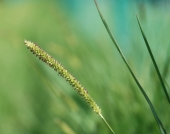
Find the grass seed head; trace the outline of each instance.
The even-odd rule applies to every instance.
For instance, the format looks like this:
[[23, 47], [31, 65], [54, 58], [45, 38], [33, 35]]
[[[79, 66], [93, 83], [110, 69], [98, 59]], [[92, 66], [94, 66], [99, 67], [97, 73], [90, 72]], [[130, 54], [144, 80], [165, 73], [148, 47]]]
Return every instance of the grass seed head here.
[[69, 83], [78, 93], [86, 102], [93, 110], [95, 112], [100, 115], [101, 114], [101, 110], [95, 102], [88, 93], [86, 89], [80, 84], [80, 82], [75, 79], [61, 64], [51, 56], [48, 54], [37, 45], [36, 44], [29, 41], [27, 41], [25, 40], [24, 42], [28, 49], [30, 49], [31, 52], [37, 56], [41, 60], [54, 69], [54, 70], [58, 72], [60, 76], [61, 76], [66, 79], [65, 80], [69, 82]]

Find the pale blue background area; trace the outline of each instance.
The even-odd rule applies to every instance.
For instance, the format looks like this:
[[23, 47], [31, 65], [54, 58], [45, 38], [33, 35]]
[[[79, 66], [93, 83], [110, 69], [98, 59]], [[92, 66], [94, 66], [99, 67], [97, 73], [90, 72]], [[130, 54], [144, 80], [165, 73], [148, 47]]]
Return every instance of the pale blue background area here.
[[[162, 5], [163, 9], [168, 2], [168, 0], [99, 0], [97, 1], [102, 12], [111, 29], [111, 30], [116, 38], [120, 44], [124, 44], [128, 45], [129, 43], [129, 38], [133, 29], [133, 25], [131, 27], [132, 21], [136, 21], [136, 19], [135, 15], [139, 13], [139, 9], [142, 8], [142, 10], [146, 10], [148, 4], [155, 6]], [[101, 25], [100, 27], [98, 23], [95, 22], [100, 21], [101, 21], [98, 14], [94, 4], [94, 0], [88, 0], [84, 1], [80, 0], [71, 0], [73, 1], [67, 0], [62, 0], [63, 7], [66, 7], [69, 12], [70, 12], [70, 16], [76, 20], [81, 26], [81, 28], [85, 28], [83, 30], [90, 34], [88, 35], [93, 37], [95, 33], [101, 32]]]
[[[109, 26], [117, 41], [118, 41], [121, 47], [123, 43], [124, 44], [123, 46], [129, 45], [129, 42], [133, 28], [131, 21], [132, 22], [136, 21], [136, 17], [135, 16], [136, 14], [140, 15], [140, 9], [141, 7], [143, 11], [147, 10], [147, 5], [149, 4], [154, 6], [161, 5], [164, 11], [166, 5], [168, 5], [168, 0], [97, 0], [97, 1], [102, 12]], [[63, 7], [64, 8], [65, 8], [69, 15], [72, 19], [74, 24], [75, 25], [85, 32], [86, 32], [86, 35], [92, 37], [97, 36], [96, 33], [101, 33], [99, 32], [104, 31], [104, 25], [102, 30], [101, 28], [101, 24], [97, 22], [101, 22], [101, 21], [93, 0], [85, 0], [87, 1], [79, 0], [50, 0], [53, 1], [59, 1]], [[19, 4], [27, 1], [29, 0], [2, 0], [4, 3], [9, 4]], [[145, 12], [141, 11], [144, 15], [145, 17]], [[35, 1], [37, 0], [33, 0], [31, 1]], [[43, 1], [47, 1], [49, 0], [45, 0]]]

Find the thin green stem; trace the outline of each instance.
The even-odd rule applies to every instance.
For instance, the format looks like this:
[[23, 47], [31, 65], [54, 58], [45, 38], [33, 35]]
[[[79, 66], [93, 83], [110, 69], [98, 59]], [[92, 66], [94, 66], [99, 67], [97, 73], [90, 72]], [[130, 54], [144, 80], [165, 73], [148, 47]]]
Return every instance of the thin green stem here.
[[164, 78], [164, 81], [169, 91], [170, 91], [170, 88], [166, 80]]
[[102, 14], [96, 1], [97, 0], [94, 0], [96, 6], [101, 19], [111, 39], [116, 47], [120, 54], [128, 69], [132, 76], [139, 88], [146, 100], [150, 108], [155, 119], [157, 123], [161, 133], [164, 134], [166, 134], [166, 131], [156, 112], [153, 105], [150, 100], [146, 93], [145, 92], [143, 88], [140, 84], [132, 70], [129, 65], [126, 59], [117, 43], [111, 32], [109, 27], [106, 22]]
[[155, 68], [159, 79], [163, 88], [164, 92], [169, 103], [170, 105], [170, 98], [167, 91], [166, 87], [163, 81], [163, 79], [160, 72], [157, 64], [152, 52], [150, 46], [144, 33], [142, 29], [142, 27], [139, 20], [138, 16], [136, 15], [137, 20], [142, 34], [144, 40], [149, 53]]
[[99, 107], [93, 99], [88, 93], [86, 89], [80, 84], [80, 82], [75, 79], [60, 63], [47, 53], [37, 45], [36, 44], [29, 41], [26, 41], [25, 39], [25, 45], [26, 45], [28, 49], [30, 49], [32, 53], [36, 55], [41, 60], [45, 63], [51, 67], [56, 71], [64, 78], [66, 78], [64, 79], [70, 83], [70, 84], [78, 93], [92, 109], [92, 110], [100, 116], [106, 124], [112, 133], [115, 134], [110, 126], [104, 118], [101, 113], [101, 109]]
[[103, 114], [99, 114], [99, 115], [105, 123], [112, 133], [115, 134], [115, 133], [112, 129], [108, 123], [102, 115]]

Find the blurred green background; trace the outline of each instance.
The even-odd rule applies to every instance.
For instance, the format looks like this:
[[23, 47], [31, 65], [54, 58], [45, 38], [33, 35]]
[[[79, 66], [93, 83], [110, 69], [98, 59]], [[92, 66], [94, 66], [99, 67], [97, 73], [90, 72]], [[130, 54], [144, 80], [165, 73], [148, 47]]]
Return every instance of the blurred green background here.
[[[86, 104], [67, 82], [62, 78], [52, 69], [40, 61], [33, 54], [29, 52], [24, 44], [24, 39], [35, 42], [60, 62], [62, 63], [65, 68], [75, 76], [86, 89], [102, 110], [103, 115], [116, 133], [117, 134], [144, 134], [159, 133], [159, 130], [149, 107], [136, 84], [132, 78], [120, 56], [110, 39], [99, 17], [93, 0], [82, 1], [74, 0], [43, 0], [36, 1], [20, 0], [1, 0], [0, 3], [0, 134], [100, 134], [105, 134], [110, 133], [104, 123]], [[170, 132], [170, 115], [170, 108], [167, 101], [148, 53], [140, 32], [135, 15], [138, 14], [140, 20], [154, 55], [164, 79], [170, 84], [170, 79], [168, 70], [170, 56], [169, 52], [170, 48], [170, 18], [169, 14], [170, 10], [170, 3], [166, 2], [140, 1], [123, 1], [99, 0], [99, 5], [115, 37], [136, 75], [152, 102], [159, 116], [167, 131]]]

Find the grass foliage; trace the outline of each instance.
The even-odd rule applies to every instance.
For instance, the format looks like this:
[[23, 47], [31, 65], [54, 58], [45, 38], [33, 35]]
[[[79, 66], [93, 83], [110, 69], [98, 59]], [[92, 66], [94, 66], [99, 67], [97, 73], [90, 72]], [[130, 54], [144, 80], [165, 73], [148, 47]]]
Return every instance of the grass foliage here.
[[[101, 31], [95, 34], [94, 38], [83, 32], [82, 29], [60, 5], [56, 5], [52, 2], [30, 2], [16, 6], [0, 4], [0, 14], [2, 17], [0, 23], [0, 68], [1, 72], [0, 79], [0, 133], [5, 134], [62, 134], [74, 134], [78, 133], [89, 134], [101, 134], [110, 132], [101, 119], [95, 114], [91, 110], [83, 100], [73, 91], [71, 86], [62, 79], [50, 68], [42, 63], [27, 51], [22, 40], [27, 39], [36, 42], [55, 58], [59, 60], [83, 85], [102, 110], [103, 115], [114, 130], [116, 134], [134, 134], [159, 133], [159, 129], [148, 105], [129, 72], [119, 54], [112, 44], [101, 22], [97, 21], [100, 25]], [[127, 60], [152, 103], [159, 117], [167, 132], [170, 133], [170, 122], [169, 118], [170, 108], [151, 59], [144, 42], [135, 16], [135, 12], [129, 14], [129, 18], [133, 18], [129, 26], [132, 30], [128, 36], [130, 41], [129, 50], [125, 55]], [[169, 52], [169, 48], [170, 41], [168, 36], [170, 33], [169, 27], [170, 19], [169, 14], [162, 11], [161, 7], [148, 5], [146, 7], [146, 13], [142, 12], [139, 17], [158, 67], [163, 79], [170, 85], [169, 68], [169, 60], [170, 56]], [[169, 87], [166, 92], [170, 94]], [[96, 8], [93, 2], [90, 3]], [[122, 48], [123, 52], [127, 48]], [[135, 9], [134, 4], [131, 8]]]

